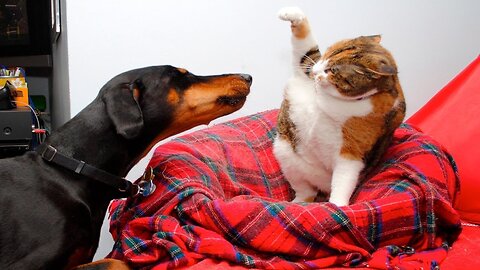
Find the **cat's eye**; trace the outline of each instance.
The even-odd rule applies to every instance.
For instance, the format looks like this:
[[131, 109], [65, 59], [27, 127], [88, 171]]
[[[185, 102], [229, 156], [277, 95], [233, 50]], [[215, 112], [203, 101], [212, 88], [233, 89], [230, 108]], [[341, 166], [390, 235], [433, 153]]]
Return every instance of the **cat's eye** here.
[[323, 71], [326, 73], [330, 72], [334, 74], [338, 74], [344, 77], [357, 74], [375, 78], [379, 78], [381, 76], [390, 76], [395, 74], [397, 73], [384, 73], [365, 67], [357, 65], [347, 64], [340, 64], [336, 65], [333, 65]]
[[335, 74], [339, 72], [340, 71], [339, 66], [341, 65], [334, 65], [328, 68], [324, 69], [324, 71], [326, 74], [331, 73]]
[[353, 69], [352, 67], [353, 71], [359, 74], [364, 75], [365, 74], [361, 69], [357, 67], [353, 67]]

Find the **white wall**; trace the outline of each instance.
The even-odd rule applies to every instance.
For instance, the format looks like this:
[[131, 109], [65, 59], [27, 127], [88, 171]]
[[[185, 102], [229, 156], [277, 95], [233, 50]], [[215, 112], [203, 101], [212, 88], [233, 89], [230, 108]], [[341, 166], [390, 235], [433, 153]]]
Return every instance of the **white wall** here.
[[[223, 1], [219, 0], [173, 0], [169, 1], [149, 0], [66, 0], [68, 35], [68, 70], [71, 116], [75, 115], [94, 98], [102, 85], [116, 74], [134, 68], [151, 65], [169, 64], [189, 69], [193, 73], [202, 75], [235, 72], [250, 73], [254, 78], [251, 95], [242, 110], [219, 121], [278, 107], [281, 101], [283, 87], [290, 73], [290, 31], [288, 23], [278, 20], [276, 14], [279, 8], [289, 5], [297, 5], [303, 8], [309, 17], [321, 49], [340, 39], [362, 35], [383, 34], [383, 45], [390, 49], [397, 61], [401, 80], [407, 99], [408, 115], [412, 114], [480, 53], [480, 23], [478, 19], [480, 1], [418, 0], [389, 1], [373, 0], [324, 0], [320, 1], [252, 0]], [[105, 227], [100, 248], [96, 258], [104, 256], [111, 248], [112, 243]], [[137, 169], [139, 173], [145, 165], [139, 165]], [[136, 172], [129, 175], [135, 179]]]

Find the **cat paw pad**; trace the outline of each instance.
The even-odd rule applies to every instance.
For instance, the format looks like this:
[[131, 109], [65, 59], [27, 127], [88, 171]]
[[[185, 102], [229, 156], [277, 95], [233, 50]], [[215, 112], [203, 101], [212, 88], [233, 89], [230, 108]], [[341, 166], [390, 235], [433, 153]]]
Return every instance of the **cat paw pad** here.
[[302, 10], [298, 7], [283, 7], [278, 13], [278, 17], [282, 20], [286, 21], [290, 21], [293, 25], [296, 25], [302, 22], [306, 17]]

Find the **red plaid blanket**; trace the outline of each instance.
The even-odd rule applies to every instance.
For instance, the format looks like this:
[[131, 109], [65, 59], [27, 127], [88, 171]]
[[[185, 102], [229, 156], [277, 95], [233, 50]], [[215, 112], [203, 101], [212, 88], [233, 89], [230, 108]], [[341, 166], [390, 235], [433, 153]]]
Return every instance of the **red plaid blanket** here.
[[338, 207], [329, 203], [291, 203], [292, 193], [271, 151], [278, 111], [274, 110], [238, 119], [177, 138], [157, 148], [149, 164], [155, 171], [156, 192], [148, 197], [114, 201], [111, 211], [111, 232], [116, 242], [110, 257], [121, 259], [138, 269], [162, 269], [191, 266], [205, 259], [211, 259], [250, 268], [285, 269], [310, 269], [337, 266], [359, 266], [384, 269], [414, 269], [435, 267], [445, 258], [448, 247], [460, 231], [460, 219], [450, 203], [458, 185], [458, 179], [453, 161], [443, 148], [426, 136], [405, 124], [396, 131], [393, 143], [384, 157], [383, 162], [355, 192], [350, 206]]

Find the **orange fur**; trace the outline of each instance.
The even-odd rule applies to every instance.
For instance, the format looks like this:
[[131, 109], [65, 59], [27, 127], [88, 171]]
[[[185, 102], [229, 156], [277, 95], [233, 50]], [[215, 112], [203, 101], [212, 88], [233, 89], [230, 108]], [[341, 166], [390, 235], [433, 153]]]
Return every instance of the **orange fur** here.
[[347, 120], [343, 126], [342, 132], [344, 140], [344, 144], [341, 149], [341, 155], [348, 159], [359, 160], [364, 160], [365, 154], [369, 152], [380, 137], [387, 131], [399, 126], [403, 118], [403, 114], [399, 114], [395, 121], [392, 122], [392, 126], [385, 126], [385, 116], [393, 107], [395, 100], [393, 96], [387, 93], [379, 93], [371, 97], [371, 102], [373, 106], [373, 112], [364, 117], [353, 117]]
[[280, 136], [291, 144], [293, 149], [295, 150], [297, 142], [295, 127], [294, 123], [291, 120], [288, 114], [290, 105], [288, 99], [284, 99], [282, 103], [278, 118], [277, 127], [279, 136]]
[[296, 38], [301, 39], [305, 38], [310, 32], [310, 27], [307, 19], [305, 19], [298, 24], [291, 24], [291, 29], [293, 34]]
[[185, 69], [181, 68], [177, 68], [177, 70], [184, 74], [186, 74], [188, 71]]
[[113, 259], [104, 259], [102, 260], [96, 261], [92, 263], [81, 265], [71, 270], [130, 270], [131, 268], [124, 262], [119, 260]]
[[167, 102], [173, 106], [176, 106], [180, 101], [180, 97], [177, 91], [173, 88], [169, 90], [167, 97]]
[[90, 261], [93, 256], [94, 256], [95, 250], [95, 249], [90, 246], [84, 246], [78, 248], [74, 250], [70, 256], [69, 256], [67, 265], [66, 265], [65, 269], [69, 269], [77, 265]]
[[376, 88], [381, 91], [390, 91], [394, 96], [402, 91], [399, 84], [397, 84], [396, 72], [397, 68], [394, 60], [390, 52], [381, 46], [378, 42], [377, 36], [371, 37], [361, 37], [341, 41], [328, 48], [321, 60], [328, 60], [328, 68], [335, 68], [335, 66], [349, 65], [353, 67], [351, 71], [334, 73], [329, 74], [328, 79], [332, 84], [336, 86], [341, 94], [347, 96], [356, 96], [373, 88]]

